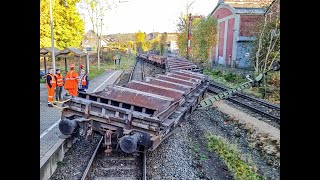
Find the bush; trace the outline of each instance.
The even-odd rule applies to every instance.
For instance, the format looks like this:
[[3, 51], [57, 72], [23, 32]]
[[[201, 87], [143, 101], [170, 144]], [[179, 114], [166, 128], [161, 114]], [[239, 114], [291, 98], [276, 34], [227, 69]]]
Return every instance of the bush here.
[[238, 82], [236, 81], [240, 78], [237, 78], [237, 75], [230, 73], [225, 73], [223, 76], [226, 81], [231, 82]]

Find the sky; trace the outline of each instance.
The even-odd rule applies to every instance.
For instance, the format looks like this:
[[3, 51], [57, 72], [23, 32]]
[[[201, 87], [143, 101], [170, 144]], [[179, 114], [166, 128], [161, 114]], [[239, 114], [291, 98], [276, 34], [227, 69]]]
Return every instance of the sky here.
[[[181, 13], [186, 12], [186, 7], [189, 2], [190, 5], [193, 1], [194, 3], [190, 6], [189, 11], [193, 14], [202, 15], [206, 16], [213, 11], [217, 4], [218, 0], [160, 0], [121, 0], [128, 2], [118, 3], [117, 7], [116, 7], [111, 10], [107, 11], [103, 23], [104, 25], [102, 33], [104, 35], [108, 34], [123, 33], [133, 33], [139, 31], [148, 33], [153, 32], [176, 32], [177, 28], [176, 24]], [[85, 33], [93, 28], [88, 18], [85, 24]], [[85, 13], [84, 10], [79, 9], [80, 12]]]

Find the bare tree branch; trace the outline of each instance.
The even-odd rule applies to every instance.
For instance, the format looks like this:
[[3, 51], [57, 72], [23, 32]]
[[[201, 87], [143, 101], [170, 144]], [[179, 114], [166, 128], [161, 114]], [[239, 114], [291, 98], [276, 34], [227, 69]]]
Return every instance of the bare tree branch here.
[[276, 53], [273, 59], [272, 60], [271, 64], [269, 66], [268, 70], [270, 70], [273, 63], [276, 58], [280, 52], [280, 48]]

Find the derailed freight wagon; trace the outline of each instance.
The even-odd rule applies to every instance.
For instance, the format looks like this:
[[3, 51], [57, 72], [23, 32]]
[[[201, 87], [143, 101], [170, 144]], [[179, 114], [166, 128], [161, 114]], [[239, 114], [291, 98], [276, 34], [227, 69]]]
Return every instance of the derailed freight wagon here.
[[128, 153], [132, 153], [140, 150], [144, 148], [151, 151], [157, 148], [162, 141], [167, 138], [180, 122], [188, 117], [195, 109], [203, 97], [209, 85], [208, 77], [202, 74], [183, 70], [178, 70], [162, 75], [158, 75], [155, 77], [147, 77], [144, 82], [136, 81], [131, 81], [124, 87], [114, 85], [108, 86], [102, 91], [94, 93], [85, 93], [79, 92], [78, 97], [73, 97], [68, 101], [63, 104], [62, 116], [59, 126], [60, 131], [65, 135], [71, 135], [77, 133], [81, 129], [84, 135], [89, 139], [96, 133], [103, 135], [105, 139], [106, 151], [109, 154], [112, 150], [112, 140], [116, 140], [122, 151]]

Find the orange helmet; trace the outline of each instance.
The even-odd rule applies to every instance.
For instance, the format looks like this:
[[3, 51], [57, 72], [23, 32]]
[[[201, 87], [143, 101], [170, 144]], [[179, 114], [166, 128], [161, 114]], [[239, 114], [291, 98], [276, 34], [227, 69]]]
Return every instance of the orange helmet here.
[[76, 65], [72, 64], [71, 63], [70, 68], [75, 68], [75, 66]]

